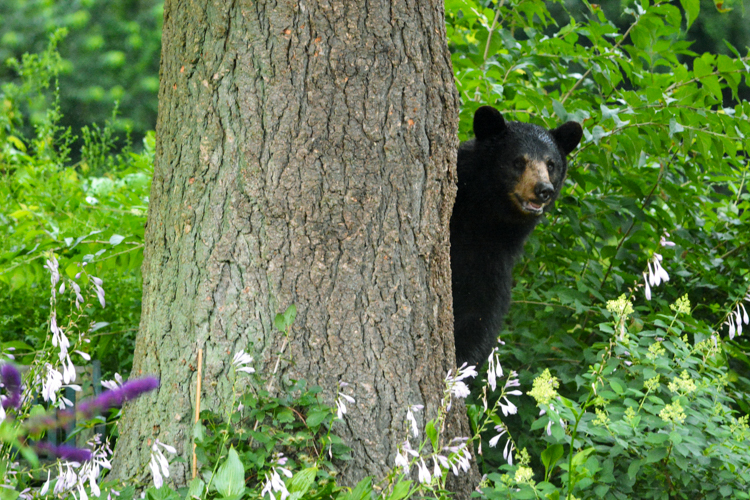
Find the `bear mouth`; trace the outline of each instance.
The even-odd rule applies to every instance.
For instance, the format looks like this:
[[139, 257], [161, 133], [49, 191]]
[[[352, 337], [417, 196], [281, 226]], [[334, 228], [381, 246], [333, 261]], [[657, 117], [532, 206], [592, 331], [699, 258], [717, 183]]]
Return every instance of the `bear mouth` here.
[[542, 215], [545, 204], [543, 203], [539, 203], [521, 198], [520, 196], [516, 194], [515, 197], [516, 204], [522, 213], [537, 216]]

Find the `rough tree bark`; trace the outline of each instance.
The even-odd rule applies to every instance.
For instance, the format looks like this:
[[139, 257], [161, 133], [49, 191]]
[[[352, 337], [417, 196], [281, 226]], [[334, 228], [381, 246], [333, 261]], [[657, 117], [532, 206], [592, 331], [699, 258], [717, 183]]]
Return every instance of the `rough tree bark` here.
[[[166, 0], [165, 9], [156, 160], [146, 237], [143, 310], [132, 376], [153, 374], [161, 378], [161, 389], [126, 408], [116, 454], [114, 477], [125, 478], [144, 470], [153, 438], [172, 444], [188, 459], [195, 390], [197, 349], [205, 349], [203, 407], [221, 411], [231, 390], [227, 375], [233, 352], [252, 344], [258, 371], [270, 371], [283, 340], [273, 329], [273, 315], [293, 303], [298, 310], [281, 375], [310, 381], [330, 390], [331, 400], [340, 379], [351, 384], [355, 398], [342, 429], [355, 458], [342, 470], [345, 485], [369, 474], [380, 476], [393, 462], [395, 447], [403, 438], [407, 406], [425, 403], [428, 418], [438, 405], [445, 374], [455, 361], [452, 333], [448, 226], [454, 197], [457, 98], [445, 36], [443, 3], [436, 0], [288, 0], [273, 2], [250, 0]], [[180, 485], [188, 479], [188, 464], [173, 464], [173, 479]]]

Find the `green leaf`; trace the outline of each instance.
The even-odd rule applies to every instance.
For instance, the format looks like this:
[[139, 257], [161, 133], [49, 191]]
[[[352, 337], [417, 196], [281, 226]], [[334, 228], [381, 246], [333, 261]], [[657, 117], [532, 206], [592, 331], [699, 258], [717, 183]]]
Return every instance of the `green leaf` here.
[[231, 497], [243, 494], [245, 490], [244, 471], [244, 467], [236, 451], [231, 446], [227, 458], [219, 468], [213, 479], [213, 484], [217, 491], [225, 498]]
[[626, 387], [621, 380], [614, 378], [610, 378], [609, 381], [610, 385], [615, 392], [619, 395], [621, 395], [625, 393]]
[[362, 500], [368, 497], [372, 490], [371, 483], [372, 477], [368, 476], [360, 481], [353, 490], [339, 498], [342, 500]]
[[684, 127], [678, 123], [675, 119], [671, 119], [669, 125], [669, 132], [670, 136], [672, 136], [676, 133], [682, 132], [684, 129]]
[[438, 432], [435, 426], [434, 419], [427, 422], [425, 429], [425, 432], [432, 444], [434, 450], [438, 450]]
[[400, 481], [394, 486], [393, 491], [389, 497], [387, 497], [387, 500], [400, 500], [406, 497], [409, 492], [412, 481], [410, 480], [406, 480], [404, 481]]
[[201, 443], [205, 440], [205, 426], [199, 421], [194, 424], [193, 429], [193, 438], [196, 442]]
[[191, 498], [202, 498], [205, 487], [205, 483], [201, 478], [197, 477], [191, 481], [186, 497], [187, 500]]
[[312, 427], [317, 427], [324, 421], [332, 415], [329, 411], [317, 410], [312, 410], [307, 414], [306, 421], [307, 426]]
[[643, 461], [641, 460], [633, 460], [635, 461], [631, 462], [628, 468], [628, 473], [627, 471], [628, 476], [631, 480], [635, 480], [636, 476], [637, 475]]
[[290, 493], [300, 493], [300, 496], [304, 495], [308, 490], [315, 480], [318, 471], [317, 467], [310, 467], [296, 473], [289, 482], [288, 489]]
[[113, 246], [115, 246], [122, 242], [125, 238], [125, 236], [122, 236], [117, 234], [113, 234], [110, 238], [109, 240], [109, 244]]
[[556, 464], [558, 460], [562, 457], [564, 453], [564, 447], [560, 444], [554, 444], [547, 447], [541, 454], [541, 460], [544, 465], [546, 470], [548, 470]]
[[698, 16], [700, 11], [700, 0], [679, 0], [685, 12], [686, 18], [687, 28], [689, 29]]
[[275, 316], [274, 321], [274, 325], [279, 331], [286, 332], [293, 323], [296, 317], [296, 306], [292, 303], [283, 313], [279, 313]]
[[667, 456], [668, 449], [665, 447], [660, 447], [658, 448], [650, 449], [645, 460], [645, 463], [652, 463], [657, 462], [661, 460]]

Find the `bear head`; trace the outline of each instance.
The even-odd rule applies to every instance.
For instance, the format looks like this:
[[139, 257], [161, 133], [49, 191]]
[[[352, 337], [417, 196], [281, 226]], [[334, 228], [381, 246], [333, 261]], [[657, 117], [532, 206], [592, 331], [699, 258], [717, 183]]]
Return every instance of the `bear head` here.
[[489, 184], [487, 188], [501, 198], [496, 200], [509, 210], [501, 211], [513, 218], [537, 218], [550, 208], [559, 194], [567, 172], [566, 156], [576, 148], [582, 138], [582, 128], [579, 123], [570, 121], [552, 130], [548, 130], [533, 124], [505, 121], [501, 113], [491, 106], [482, 106], [474, 114], [475, 150], [484, 161], [481, 168], [486, 169], [483, 176]]

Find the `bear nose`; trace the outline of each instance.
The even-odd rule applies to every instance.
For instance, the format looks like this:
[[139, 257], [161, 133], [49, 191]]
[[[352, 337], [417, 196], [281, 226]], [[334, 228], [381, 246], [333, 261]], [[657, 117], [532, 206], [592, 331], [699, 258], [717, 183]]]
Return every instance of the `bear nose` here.
[[544, 202], [548, 202], [554, 193], [554, 187], [550, 183], [546, 182], [538, 182], [535, 187], [534, 192], [538, 199]]

